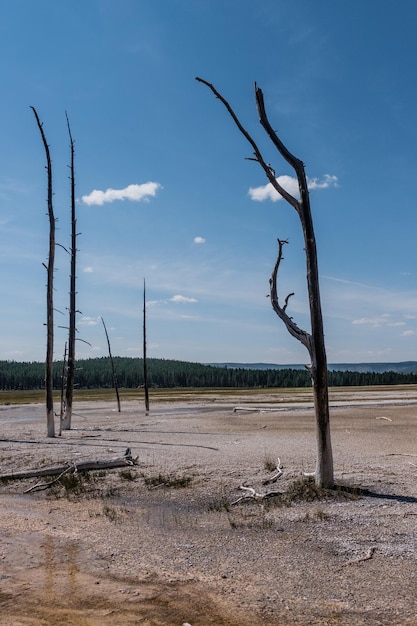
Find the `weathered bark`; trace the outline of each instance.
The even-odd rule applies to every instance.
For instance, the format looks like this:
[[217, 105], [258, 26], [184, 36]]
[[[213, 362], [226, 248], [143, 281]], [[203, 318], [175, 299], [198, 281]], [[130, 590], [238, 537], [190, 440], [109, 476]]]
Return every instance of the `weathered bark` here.
[[47, 437], [55, 437], [54, 411], [53, 400], [53, 361], [54, 339], [54, 320], [53, 297], [54, 264], [55, 258], [55, 220], [53, 208], [52, 173], [52, 165], [49, 148], [43, 128], [43, 124], [41, 123], [36, 108], [32, 107], [41, 136], [45, 152], [47, 164], [47, 200], [49, 223], [49, 247], [48, 262], [46, 267], [47, 271], [47, 343], [45, 367], [46, 419], [47, 417]]
[[146, 287], [144, 279], [143, 294], [143, 365], [144, 387], [145, 409], [147, 415], [149, 412], [149, 393], [148, 382], [147, 359], [147, 351], [146, 328]]
[[77, 463], [68, 463], [63, 465], [16, 472], [0, 475], [0, 481], [15, 480], [59, 475], [65, 472], [82, 472], [118, 468], [137, 464], [137, 459], [133, 458], [129, 448], [125, 455], [116, 459], [88, 461]]
[[63, 361], [61, 377], [61, 383], [60, 406], [60, 415], [59, 432], [59, 436], [63, 435], [62, 434], [62, 425], [64, 413], [64, 404], [65, 382], [66, 378], [67, 358], [67, 342], [65, 345]]
[[70, 270], [70, 293], [69, 316], [69, 327], [68, 350], [65, 401], [65, 409], [61, 426], [63, 430], [70, 430], [71, 426], [74, 384], [75, 378], [75, 353], [76, 331], [76, 254], [77, 250], [76, 245], [77, 234], [76, 229], [75, 198], [75, 182], [74, 159], [74, 143], [69, 122], [68, 115], [66, 114], [67, 123], [70, 145], [71, 160], [70, 165], [71, 203], [71, 248], [70, 253], [71, 257]]
[[286, 198], [297, 211], [302, 227], [305, 247], [305, 251], [311, 327], [311, 332], [305, 345], [309, 352], [311, 360], [310, 372], [312, 380], [315, 406], [317, 441], [317, 461], [315, 475], [316, 483], [323, 487], [333, 487], [334, 482], [333, 459], [331, 443], [328, 391], [328, 375], [320, 292], [317, 251], [310, 202], [307, 180], [303, 162], [291, 154], [278, 137], [270, 124], [265, 111], [263, 94], [261, 90], [255, 86], [256, 101], [261, 124], [271, 140], [282, 156], [293, 168], [297, 177], [300, 196], [299, 200]]
[[114, 364], [113, 355], [112, 357], [110, 342], [106, 326], [103, 318], [101, 318], [105, 333], [108, 346], [109, 357], [110, 359], [112, 371], [112, 376], [113, 384], [115, 388], [116, 398], [117, 398], [118, 412], [121, 412], [120, 398], [119, 393], [117, 377]]
[[273, 309], [285, 324], [288, 332], [303, 344], [308, 350], [311, 361], [309, 368], [313, 387], [316, 422], [317, 448], [317, 460], [315, 474], [315, 482], [322, 487], [331, 488], [334, 484], [333, 457], [331, 445], [326, 354], [319, 284], [317, 252], [306, 176], [303, 162], [290, 153], [272, 128], [266, 114], [262, 90], [255, 85], [256, 103], [261, 124], [279, 153], [293, 168], [297, 176], [300, 199], [296, 199], [279, 184], [272, 168], [264, 159], [255, 141], [243, 127], [229, 104], [211, 84], [200, 78], [196, 79], [206, 85], [225, 106], [239, 129], [249, 142], [254, 150], [254, 160], [260, 164], [272, 186], [297, 212], [302, 226], [305, 247], [307, 278], [311, 326], [311, 333], [301, 330], [288, 315], [286, 311], [291, 294], [287, 295], [284, 306], [279, 305], [277, 285], [278, 268], [282, 259], [282, 247], [288, 241], [278, 240], [279, 247], [277, 260], [270, 281], [270, 293]]

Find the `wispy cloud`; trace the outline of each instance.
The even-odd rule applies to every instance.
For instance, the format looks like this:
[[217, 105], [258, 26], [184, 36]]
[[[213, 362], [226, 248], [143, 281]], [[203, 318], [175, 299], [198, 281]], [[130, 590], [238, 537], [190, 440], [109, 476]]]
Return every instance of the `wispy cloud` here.
[[195, 244], [204, 244], [206, 241], [206, 239], [200, 236], [196, 236], [193, 241], [194, 241]]
[[352, 324], [357, 325], [369, 326], [374, 327], [379, 327], [383, 326], [396, 327], [404, 326], [407, 324], [402, 321], [393, 321], [390, 314], [383, 314], [381, 315], [377, 315], [373, 317], [364, 317], [352, 320]]
[[109, 188], [105, 191], [98, 190], [94, 189], [90, 194], [82, 196], [82, 203], [89, 205], [102, 205], [105, 203], [109, 203], [117, 200], [144, 201], [148, 200], [150, 197], [154, 197], [159, 189], [163, 187], [159, 183], [153, 182], [149, 182], [141, 184], [132, 184], [122, 189], [115, 189]]
[[83, 316], [79, 321], [78, 324], [81, 326], [95, 326], [99, 324], [101, 320], [100, 316], [94, 317]]
[[147, 301], [146, 306], [149, 307], [158, 307], [161, 305], [165, 306], [170, 302], [177, 304], [188, 303], [196, 303], [199, 301], [195, 298], [185, 296], [177, 294], [168, 299], [154, 300]]
[[[274, 188], [271, 183], [267, 183], [266, 185], [249, 189], [249, 195], [253, 201], [260, 201], [271, 200], [275, 202], [280, 200], [283, 198]], [[337, 176], [326, 174], [322, 180], [315, 178], [307, 179], [309, 190], [323, 189], [331, 187], [336, 187], [338, 180]], [[276, 178], [278, 184], [295, 197], [299, 196], [298, 182], [296, 178], [287, 175], [283, 175]]]
[[198, 302], [198, 300], [194, 298], [180, 295], [174, 295], [170, 300], [171, 302], [180, 303], [194, 303]]

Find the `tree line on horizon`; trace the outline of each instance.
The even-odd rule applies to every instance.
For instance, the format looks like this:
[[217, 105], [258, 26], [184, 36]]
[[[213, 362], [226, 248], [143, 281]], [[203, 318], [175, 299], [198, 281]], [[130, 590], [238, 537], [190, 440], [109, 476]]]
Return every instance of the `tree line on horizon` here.
[[[283, 369], [255, 369], [209, 365], [175, 360], [148, 358], [147, 363], [149, 386], [163, 388], [300, 388], [311, 386], [311, 377], [306, 369], [287, 368]], [[121, 357], [113, 357], [113, 364], [108, 356], [77, 361], [75, 376], [75, 387], [79, 389], [105, 389], [114, 387], [114, 372], [118, 387], [130, 389], [144, 387], [143, 358]], [[45, 389], [45, 364], [40, 362], [0, 361], [0, 391]], [[333, 387], [410, 384], [417, 384], [417, 373], [402, 373], [393, 371], [379, 372], [346, 371], [328, 371], [329, 385]], [[62, 362], [55, 362], [53, 385], [56, 390], [61, 388]]]

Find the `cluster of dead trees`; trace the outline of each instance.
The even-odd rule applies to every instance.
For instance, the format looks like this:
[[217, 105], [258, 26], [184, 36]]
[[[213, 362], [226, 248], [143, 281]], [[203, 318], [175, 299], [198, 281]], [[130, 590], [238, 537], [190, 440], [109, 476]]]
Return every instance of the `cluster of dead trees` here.
[[[68, 116], [65, 112], [70, 146], [70, 194], [71, 216], [71, 244], [69, 250], [60, 244], [70, 255], [70, 299], [68, 309], [69, 314], [68, 327], [68, 341], [65, 346], [62, 376], [59, 432], [60, 436], [63, 430], [71, 430], [73, 400], [75, 377], [76, 329], [76, 316], [79, 312], [76, 307], [76, 283], [77, 233], [75, 186], [75, 147]], [[45, 365], [45, 388], [47, 431], [47, 437], [55, 437], [55, 416], [53, 396], [54, 383], [54, 376], [53, 372], [54, 362], [54, 283], [56, 236], [56, 221], [53, 204], [53, 182], [52, 161], [49, 147], [41, 120], [35, 107], [31, 106], [41, 136], [46, 158], [47, 184], [47, 201], [49, 224], [49, 247], [47, 264], [44, 264], [47, 274], [47, 343]], [[113, 377], [113, 383], [116, 393], [118, 408], [120, 413], [120, 399], [108, 332], [103, 318], [101, 317], [108, 346], [109, 357], [112, 365]], [[143, 328], [144, 362], [146, 362], [146, 336], [145, 313], [146, 305], [144, 284], [143, 296], [144, 300], [144, 323]], [[146, 365], [144, 365], [145, 391], [145, 403], [147, 412], [149, 407], [148, 385], [146, 371]]]
[[[211, 83], [197, 77], [197, 81], [207, 86], [226, 108], [237, 127], [251, 146], [253, 153], [250, 159], [260, 165], [273, 188], [291, 205], [299, 217], [304, 239], [311, 327], [311, 332], [299, 328], [287, 311], [292, 293], [285, 296], [283, 303], [278, 294], [278, 273], [283, 257], [283, 248], [289, 242], [285, 239], [278, 239], [278, 254], [270, 280], [270, 296], [273, 309], [285, 325], [289, 333], [304, 345], [308, 352], [311, 361], [308, 367], [314, 392], [317, 439], [317, 462], [314, 476], [317, 484], [323, 487], [333, 487], [333, 462], [330, 432], [327, 367], [320, 293], [316, 244], [311, 211], [307, 179], [303, 162], [292, 154], [282, 142], [271, 125], [267, 116], [262, 89], [255, 85], [255, 97], [260, 123], [277, 151], [294, 170], [298, 182], [299, 198], [294, 197], [279, 184], [272, 166], [266, 162], [260, 150], [252, 137], [243, 126], [230, 105]], [[42, 139], [47, 160], [48, 210], [50, 227], [49, 250], [47, 268], [47, 345], [45, 378], [46, 392], [47, 430], [50, 437], [55, 436], [52, 380], [54, 329], [53, 310], [53, 290], [55, 239], [55, 220], [53, 208], [52, 167], [48, 143], [36, 109], [32, 107]], [[74, 143], [67, 115], [67, 124], [70, 143], [71, 163], [71, 215], [72, 229], [70, 255], [71, 261], [68, 350], [67, 356], [65, 402], [62, 402], [60, 428], [67, 429], [71, 428], [71, 420], [75, 365], [76, 303], [75, 278], [76, 266], [76, 236], [74, 158]], [[146, 359], [145, 284], [144, 286], [144, 322], [143, 327], [145, 367]], [[147, 412], [149, 409], [149, 400], [146, 387], [145, 399]]]

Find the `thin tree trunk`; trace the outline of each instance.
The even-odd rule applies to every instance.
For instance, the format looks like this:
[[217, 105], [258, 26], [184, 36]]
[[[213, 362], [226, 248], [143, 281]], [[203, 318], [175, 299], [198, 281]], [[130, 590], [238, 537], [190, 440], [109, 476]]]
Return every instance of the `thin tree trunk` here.
[[148, 381], [147, 358], [147, 351], [146, 328], [146, 289], [145, 280], [144, 278], [143, 295], [143, 366], [144, 388], [145, 406], [146, 414], [150, 413], [149, 412], [149, 394]]
[[103, 318], [101, 318], [105, 333], [108, 347], [109, 356], [111, 364], [112, 372], [112, 379], [116, 394], [118, 409], [119, 414], [121, 411], [121, 407], [119, 393], [117, 378], [113, 358], [112, 356], [110, 342], [106, 326]]
[[60, 415], [59, 436], [63, 435], [62, 434], [62, 425], [64, 413], [64, 405], [65, 381], [66, 377], [67, 359], [67, 343], [65, 343], [64, 356], [63, 360], [63, 364], [61, 376], [61, 384], [60, 407]]
[[55, 437], [54, 411], [53, 398], [53, 361], [54, 339], [54, 320], [53, 297], [54, 264], [55, 258], [55, 220], [53, 208], [52, 173], [52, 165], [49, 147], [36, 108], [32, 107], [41, 136], [45, 151], [47, 166], [47, 200], [49, 223], [49, 247], [48, 262], [46, 267], [47, 271], [47, 343], [45, 367], [46, 416], [47, 420], [47, 437]]
[[67, 124], [70, 141], [71, 160], [70, 169], [71, 197], [71, 246], [70, 293], [69, 316], [69, 331], [68, 348], [67, 371], [65, 401], [65, 412], [62, 421], [62, 430], [71, 430], [72, 409], [75, 374], [75, 353], [76, 331], [76, 254], [77, 250], [76, 245], [77, 234], [76, 229], [75, 198], [75, 182], [74, 159], [74, 143], [71, 132], [68, 116], [66, 113]]
[[333, 458], [330, 431], [330, 421], [328, 391], [328, 373], [319, 283], [318, 260], [307, 180], [303, 162], [290, 153], [278, 137], [270, 124], [265, 111], [263, 95], [262, 91], [255, 86], [256, 101], [261, 124], [276, 147], [285, 160], [292, 166], [297, 176], [299, 186], [300, 198], [295, 205], [302, 227], [304, 238], [311, 327], [311, 335], [308, 347], [311, 360], [310, 371], [313, 387], [316, 421], [317, 458], [315, 474], [315, 480], [319, 486], [331, 488], [334, 484]]

